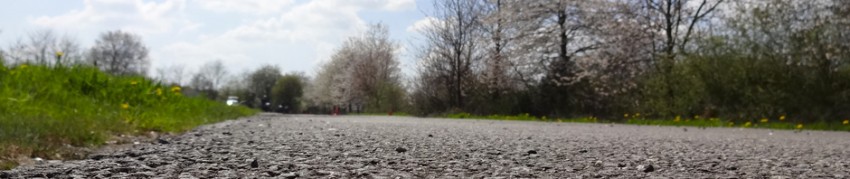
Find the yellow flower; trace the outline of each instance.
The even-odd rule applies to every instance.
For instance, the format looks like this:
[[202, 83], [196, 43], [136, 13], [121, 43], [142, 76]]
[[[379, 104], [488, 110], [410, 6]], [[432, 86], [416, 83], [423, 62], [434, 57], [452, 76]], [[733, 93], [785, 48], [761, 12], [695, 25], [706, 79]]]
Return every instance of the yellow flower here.
[[752, 125], [752, 123], [750, 122], [746, 122], [744, 125], [745, 128], [751, 127]]
[[695, 115], [694, 118], [695, 119], [700, 119], [700, 116], [699, 115]]
[[730, 122], [729, 121], [728, 126], [732, 127], [730, 126], [734, 126], [734, 122]]
[[797, 124], [796, 127], [796, 129], [802, 129], [803, 128], [803, 124]]
[[636, 117], [640, 117], [640, 113], [637, 113], [633, 116]]
[[181, 89], [181, 87], [177, 86], [173, 86], [171, 89], [172, 92], [175, 93], [180, 93]]
[[58, 52], [55, 52], [55, 54], [57, 57], [61, 57], [64, 56], [64, 53], [60, 51], [56, 51]]
[[779, 118], [780, 121], [784, 121], [786, 117], [785, 115], [781, 115]]
[[18, 67], [21, 69], [24, 69], [28, 67], [28, 65], [26, 64], [22, 64]]
[[131, 106], [127, 103], [122, 103], [121, 106], [122, 109], [127, 109]]
[[162, 94], [163, 93], [161, 88], [157, 88], [156, 91], [155, 91], [158, 96], [161, 96]]
[[843, 125], [847, 125], [850, 124], [850, 120], [845, 119], [843, 122]]
[[138, 82], [134, 80], [129, 83], [132, 85], [137, 85], [138, 83]]
[[674, 120], [674, 122], [680, 122], [681, 121], [681, 117], [677, 115]]
[[624, 115], [624, 118], [628, 118], [629, 116], [628, 112], [627, 114], [626, 112]]
[[768, 118], [763, 118], [759, 121], [762, 123], [766, 123], [769, 122]]

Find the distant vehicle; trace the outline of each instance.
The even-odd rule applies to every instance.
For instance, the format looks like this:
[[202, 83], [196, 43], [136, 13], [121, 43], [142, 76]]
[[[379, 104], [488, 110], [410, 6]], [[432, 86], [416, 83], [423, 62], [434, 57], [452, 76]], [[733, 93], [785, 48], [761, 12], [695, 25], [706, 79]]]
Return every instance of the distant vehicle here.
[[238, 97], [236, 96], [228, 96], [228, 99], [226, 100], [226, 104], [229, 106], [237, 105], [238, 103]]

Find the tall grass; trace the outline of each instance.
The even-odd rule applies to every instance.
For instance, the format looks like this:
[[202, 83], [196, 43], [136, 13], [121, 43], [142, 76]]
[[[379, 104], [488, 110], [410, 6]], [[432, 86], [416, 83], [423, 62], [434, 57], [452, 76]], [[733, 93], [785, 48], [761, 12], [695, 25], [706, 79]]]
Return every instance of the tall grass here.
[[93, 67], [79, 66], [48, 66], [23, 64], [7, 67], [0, 61], [0, 169], [13, 167], [16, 157], [39, 157], [48, 159], [74, 158], [70, 156], [63, 156], [63, 151], [67, 146], [88, 147], [100, 145], [112, 135], [123, 134], [136, 134], [147, 131], [178, 132], [190, 129], [198, 125], [244, 116], [251, 115], [256, 111], [242, 107], [232, 107], [210, 100], [182, 96], [179, 86], [166, 86], [141, 77], [119, 77], [106, 74]]

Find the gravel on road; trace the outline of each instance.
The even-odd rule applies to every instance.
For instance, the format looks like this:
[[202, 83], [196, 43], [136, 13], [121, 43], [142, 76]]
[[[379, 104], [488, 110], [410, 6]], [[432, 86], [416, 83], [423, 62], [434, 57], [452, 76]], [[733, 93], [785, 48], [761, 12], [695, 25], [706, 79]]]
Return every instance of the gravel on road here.
[[0, 172], [0, 178], [149, 178], [153, 177], [176, 178], [531, 178], [844, 178], [850, 177], [850, 133], [844, 132], [767, 130], [761, 129], [669, 127], [604, 124], [441, 119], [405, 117], [285, 115], [267, 113], [251, 117], [202, 126], [178, 136], [166, 137], [114, 150], [103, 150], [90, 155], [87, 159], [71, 161], [47, 161]]

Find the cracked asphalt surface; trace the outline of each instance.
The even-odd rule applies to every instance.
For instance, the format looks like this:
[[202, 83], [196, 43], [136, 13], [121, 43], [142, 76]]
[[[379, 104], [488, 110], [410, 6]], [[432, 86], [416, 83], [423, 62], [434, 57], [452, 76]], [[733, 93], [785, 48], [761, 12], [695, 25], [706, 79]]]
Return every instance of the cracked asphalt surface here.
[[612, 178], [850, 178], [850, 132], [805, 131], [801, 132], [758, 129], [671, 127], [567, 123], [440, 119], [404, 117], [283, 115], [275, 114], [262, 114], [256, 116], [202, 126], [178, 136], [173, 136], [112, 150], [101, 150], [84, 160], [43, 162], [6, 171], [0, 171], [0, 178], [254, 178]]

